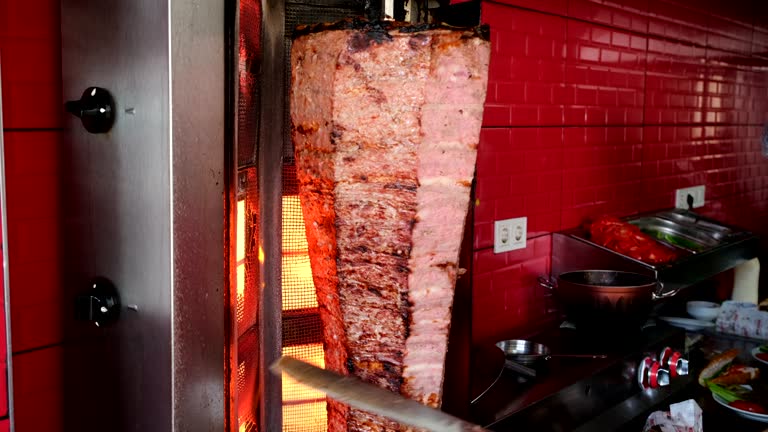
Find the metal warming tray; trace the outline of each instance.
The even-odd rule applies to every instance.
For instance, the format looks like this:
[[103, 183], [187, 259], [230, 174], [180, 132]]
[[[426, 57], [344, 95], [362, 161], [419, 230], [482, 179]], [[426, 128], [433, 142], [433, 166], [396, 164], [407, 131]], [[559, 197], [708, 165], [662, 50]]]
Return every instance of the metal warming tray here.
[[552, 275], [555, 276], [563, 272], [590, 269], [602, 269], [632, 271], [654, 277], [660, 282], [660, 292], [666, 292], [682, 289], [700, 282], [758, 256], [759, 239], [750, 232], [707, 218], [687, 210], [671, 209], [623, 218], [628, 222], [638, 226], [641, 230], [678, 251], [680, 258], [662, 265], [652, 265], [613, 251], [590, 241], [585, 230], [578, 228], [553, 233], [552, 258]]

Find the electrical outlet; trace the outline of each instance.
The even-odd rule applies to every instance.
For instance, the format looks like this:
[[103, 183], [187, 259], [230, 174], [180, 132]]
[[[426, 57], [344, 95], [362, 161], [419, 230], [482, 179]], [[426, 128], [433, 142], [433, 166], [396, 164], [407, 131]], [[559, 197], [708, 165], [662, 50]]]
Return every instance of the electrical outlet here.
[[527, 237], [527, 217], [517, 218], [495, 221], [494, 228], [494, 253], [500, 253], [525, 248]]
[[677, 189], [675, 195], [675, 208], [687, 209], [689, 208], [687, 200], [689, 195], [691, 195], [693, 199], [693, 208], [699, 208], [705, 205], [705, 185]]

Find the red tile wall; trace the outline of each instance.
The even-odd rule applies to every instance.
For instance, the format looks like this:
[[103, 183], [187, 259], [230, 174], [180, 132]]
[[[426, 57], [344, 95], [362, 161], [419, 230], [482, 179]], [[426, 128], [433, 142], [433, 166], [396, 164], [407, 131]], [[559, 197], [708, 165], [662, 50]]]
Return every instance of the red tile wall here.
[[[0, 66], [2, 70], [2, 87], [3, 129], [9, 240], [8, 244], [10, 277], [15, 414], [16, 431], [61, 431], [62, 419], [61, 321], [62, 311], [69, 311], [62, 299], [62, 290], [58, 283], [58, 149], [61, 144], [62, 123], [60, 37], [60, 0], [0, 0]], [[0, 395], [0, 418], [7, 414], [7, 404]], [[6, 392], [4, 359], [0, 394]], [[7, 422], [0, 422], [0, 430], [7, 430]]]
[[[498, 0], [482, 2], [482, 20], [491, 26], [492, 50], [485, 115], [478, 156], [474, 230], [473, 297], [473, 339], [478, 343], [525, 334], [555, 319], [556, 307], [536, 283], [537, 276], [549, 273], [551, 232], [576, 226], [589, 216], [605, 213], [624, 215], [674, 206], [673, 190], [684, 186], [706, 185], [706, 204], [701, 213], [745, 227], [768, 239], [768, 159], [761, 154], [761, 139], [768, 116], [768, 7], [763, 0], [716, 1], [670, 0]], [[492, 253], [494, 220], [528, 216], [528, 248], [503, 254]]]

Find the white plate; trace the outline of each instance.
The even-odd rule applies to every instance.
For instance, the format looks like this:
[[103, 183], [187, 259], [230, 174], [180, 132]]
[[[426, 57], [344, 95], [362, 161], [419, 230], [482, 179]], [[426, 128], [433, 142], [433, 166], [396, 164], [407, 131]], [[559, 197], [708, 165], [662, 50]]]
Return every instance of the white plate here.
[[761, 359], [757, 357], [757, 354], [761, 352], [759, 348], [761, 347], [757, 347], [751, 350], [752, 357], [756, 360], [765, 364], [768, 364], [768, 361]]
[[768, 423], [768, 415], [764, 414], [759, 414], [735, 408], [731, 406], [723, 399], [719, 396], [713, 393], [712, 395], [714, 400], [725, 407], [733, 411], [738, 415], [745, 418], [757, 421], [762, 422]]
[[687, 318], [675, 317], [659, 317], [659, 319], [667, 322], [671, 325], [693, 331], [700, 330], [707, 328], [714, 327], [716, 323], [712, 322], [699, 320]]

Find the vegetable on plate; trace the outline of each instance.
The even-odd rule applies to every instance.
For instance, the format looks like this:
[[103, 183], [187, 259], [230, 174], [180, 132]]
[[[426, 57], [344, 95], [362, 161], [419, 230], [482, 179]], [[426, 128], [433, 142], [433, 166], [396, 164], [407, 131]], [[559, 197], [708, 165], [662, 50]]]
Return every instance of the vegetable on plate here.
[[757, 414], [768, 414], [768, 408], [764, 405], [768, 399], [768, 385], [758, 380], [761, 371], [757, 368], [733, 363], [740, 351], [736, 349], [731, 349], [713, 357], [707, 365], [702, 370], [698, 378], [699, 384], [708, 388], [711, 392], [733, 408]]

